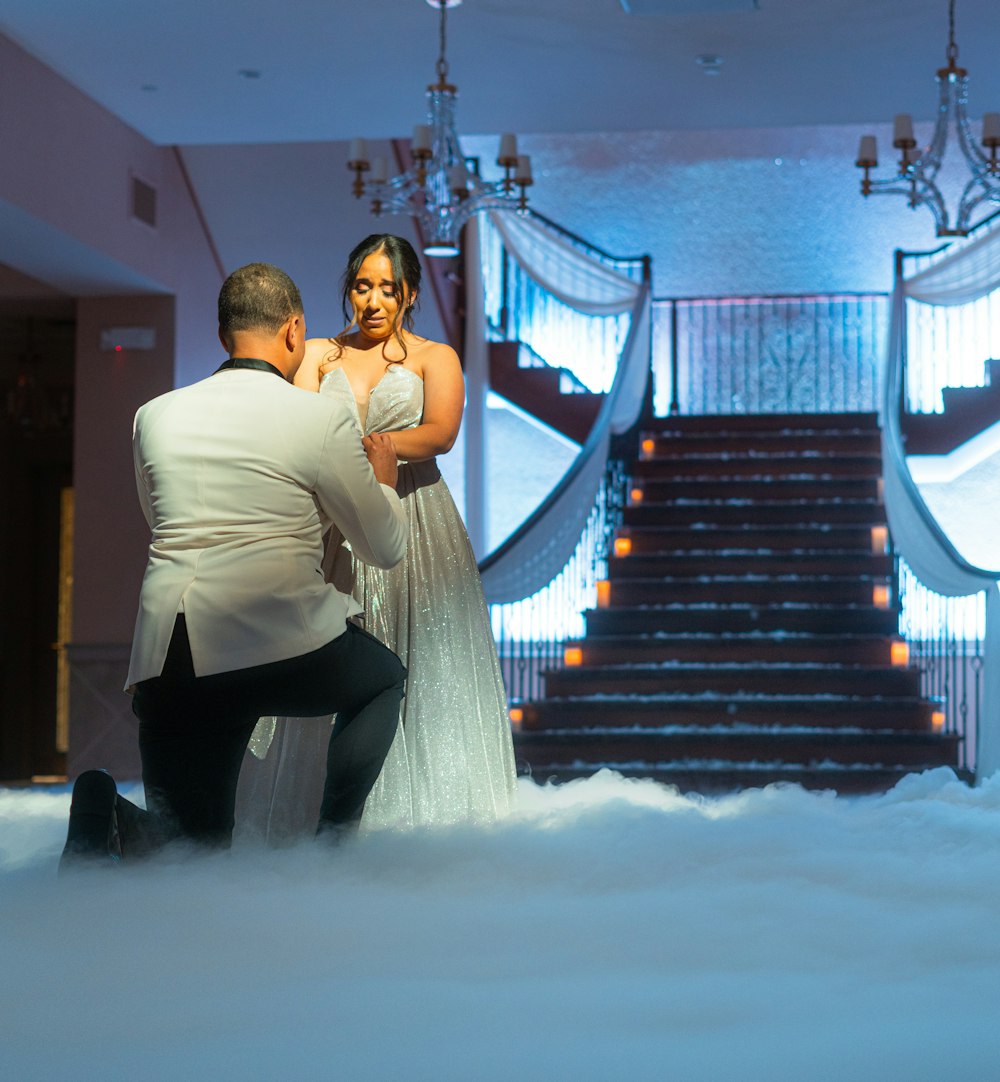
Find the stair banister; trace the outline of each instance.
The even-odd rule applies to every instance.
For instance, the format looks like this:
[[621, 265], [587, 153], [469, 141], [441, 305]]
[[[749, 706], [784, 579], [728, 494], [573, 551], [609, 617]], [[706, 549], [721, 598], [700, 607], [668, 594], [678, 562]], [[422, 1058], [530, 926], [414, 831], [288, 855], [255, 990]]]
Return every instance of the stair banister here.
[[[966, 303], [975, 292], [975, 281], [970, 277], [964, 293], [954, 285], [956, 273], [960, 278], [962, 248], [920, 272], [917, 290], [903, 274], [905, 253], [897, 253], [881, 411], [884, 486], [886, 510], [895, 551], [909, 566], [918, 580], [929, 590], [944, 597], [960, 597], [986, 592], [986, 626], [984, 646], [984, 681], [977, 733], [976, 774], [980, 781], [1000, 768], [1000, 578], [1000, 572], [975, 567], [961, 556], [929, 510], [912, 478], [906, 460], [900, 421], [905, 398], [903, 375], [906, 359], [906, 299], [911, 290], [925, 303]], [[1000, 275], [1000, 230], [990, 237], [980, 237], [972, 244], [972, 258], [982, 261], [986, 252], [995, 262]], [[939, 295], [935, 294], [935, 267], [950, 277]], [[981, 280], [988, 283], [991, 274], [983, 274]]]

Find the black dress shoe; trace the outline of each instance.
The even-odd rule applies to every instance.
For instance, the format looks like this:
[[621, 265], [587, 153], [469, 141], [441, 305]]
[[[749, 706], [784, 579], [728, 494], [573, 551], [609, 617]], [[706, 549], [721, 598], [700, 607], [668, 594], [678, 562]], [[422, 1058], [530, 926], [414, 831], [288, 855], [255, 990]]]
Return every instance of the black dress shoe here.
[[108, 773], [98, 770], [89, 770], [80, 775], [74, 785], [71, 804], [67, 838], [60, 861], [59, 869], [60, 873], [69, 868], [118, 864], [123, 857], [116, 813], [117, 793], [114, 781]]

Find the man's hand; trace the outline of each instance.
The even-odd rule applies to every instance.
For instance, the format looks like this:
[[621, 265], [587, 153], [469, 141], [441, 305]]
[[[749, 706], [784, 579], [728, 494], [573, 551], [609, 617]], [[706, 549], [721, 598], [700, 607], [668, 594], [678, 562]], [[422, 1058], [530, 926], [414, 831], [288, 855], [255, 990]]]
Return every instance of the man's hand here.
[[398, 470], [396, 453], [392, 441], [387, 433], [374, 433], [362, 439], [363, 446], [378, 482], [395, 488], [397, 481]]

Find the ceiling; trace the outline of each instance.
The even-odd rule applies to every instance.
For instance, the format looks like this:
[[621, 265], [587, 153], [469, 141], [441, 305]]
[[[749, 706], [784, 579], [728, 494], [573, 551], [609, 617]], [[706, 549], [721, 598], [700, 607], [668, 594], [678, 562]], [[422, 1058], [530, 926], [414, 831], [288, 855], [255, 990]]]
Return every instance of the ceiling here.
[[[459, 130], [470, 134], [512, 130], [529, 133], [758, 128], [875, 122], [904, 111], [929, 119], [935, 108], [934, 71], [945, 62], [947, 0], [756, 0], [681, 0], [629, 0], [633, 11], [688, 10], [687, 14], [627, 14], [620, 0], [467, 0], [448, 14], [450, 76], [460, 89]], [[3, 0], [0, 30], [155, 143], [183, 145], [306, 141], [406, 135], [423, 118], [421, 98], [437, 57], [437, 15], [424, 0], [170, 0]], [[971, 71], [970, 112], [1000, 111], [1000, 4], [995, 0], [958, 0], [956, 17], [960, 59]], [[720, 57], [719, 74], [708, 76], [695, 59], [708, 54]]]

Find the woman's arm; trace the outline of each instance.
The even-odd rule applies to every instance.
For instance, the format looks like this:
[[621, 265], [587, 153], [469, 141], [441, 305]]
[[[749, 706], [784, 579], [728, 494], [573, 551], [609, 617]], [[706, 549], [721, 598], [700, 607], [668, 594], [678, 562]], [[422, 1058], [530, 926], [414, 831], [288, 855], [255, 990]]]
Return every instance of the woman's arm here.
[[433, 349], [429, 350], [423, 365], [424, 400], [423, 419], [419, 426], [389, 433], [397, 455], [401, 460], [414, 461], [428, 459], [451, 449], [458, 434], [464, 407], [465, 388], [463, 375], [458, 356], [452, 348], [444, 344], [435, 343]]

